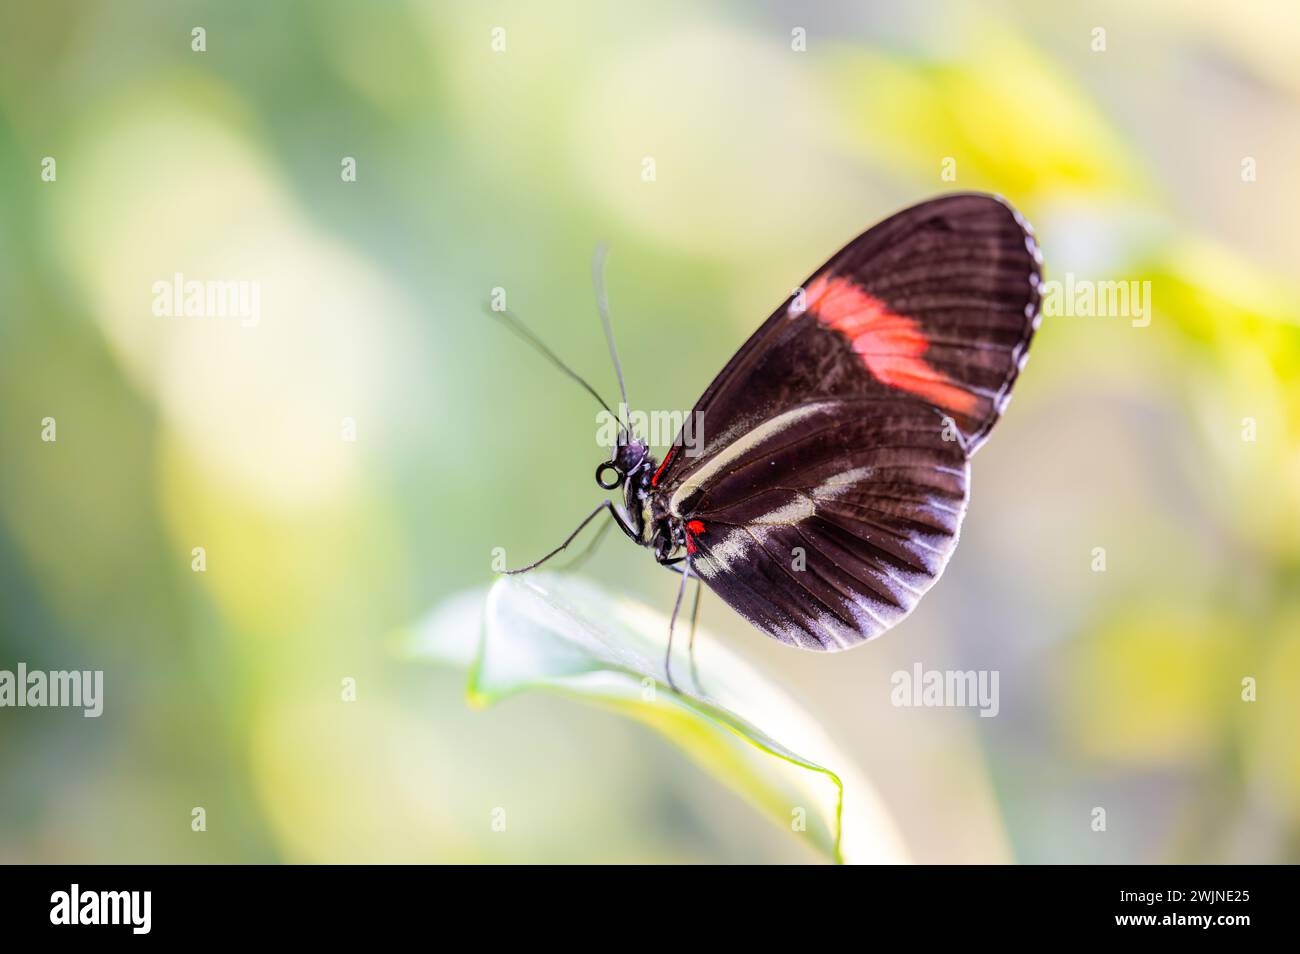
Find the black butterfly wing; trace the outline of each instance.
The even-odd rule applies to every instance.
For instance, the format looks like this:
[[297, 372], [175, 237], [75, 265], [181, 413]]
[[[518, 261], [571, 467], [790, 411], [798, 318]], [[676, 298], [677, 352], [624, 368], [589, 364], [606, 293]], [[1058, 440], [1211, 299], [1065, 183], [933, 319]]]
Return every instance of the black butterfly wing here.
[[954, 549], [967, 498], [968, 461], [1005, 407], [1038, 320], [1039, 255], [1027, 224], [1000, 198], [964, 193], [936, 199], [896, 214], [849, 244], [790, 297], [746, 343], [705, 392], [695, 410], [703, 451], [692, 457], [680, 443], [671, 450], [653, 483], [673, 514], [685, 521], [691, 566], [724, 600], [774, 638], [813, 649], [842, 649], [879, 634], [906, 615], [941, 572]]

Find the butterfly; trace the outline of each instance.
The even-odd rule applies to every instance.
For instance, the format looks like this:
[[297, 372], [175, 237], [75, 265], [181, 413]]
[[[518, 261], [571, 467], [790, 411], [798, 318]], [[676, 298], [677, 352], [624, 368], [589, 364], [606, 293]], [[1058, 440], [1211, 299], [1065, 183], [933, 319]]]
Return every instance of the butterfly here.
[[[970, 461], [1006, 408], [1040, 319], [1042, 257], [1031, 227], [1009, 203], [993, 194], [964, 193], [941, 196], [900, 211], [854, 239], [801, 284], [748, 339], [707, 388], [689, 416], [702, 430], [689, 443], [681, 433], [658, 462], [644, 439], [625, 427], [595, 477], [602, 490], [621, 490], [622, 501], [605, 500], [557, 549], [515, 573], [530, 570], [564, 550], [593, 519], [607, 512], [624, 534], [682, 576], [670, 627], [664, 674], [672, 687], [672, 636], [688, 578], [696, 578], [767, 636], [802, 649], [839, 652], [871, 639], [900, 623], [941, 575], [954, 551], [969, 498]], [[595, 268], [600, 312], [626, 404], [598, 263]], [[525, 336], [608, 408], [602, 398], [518, 323]]]

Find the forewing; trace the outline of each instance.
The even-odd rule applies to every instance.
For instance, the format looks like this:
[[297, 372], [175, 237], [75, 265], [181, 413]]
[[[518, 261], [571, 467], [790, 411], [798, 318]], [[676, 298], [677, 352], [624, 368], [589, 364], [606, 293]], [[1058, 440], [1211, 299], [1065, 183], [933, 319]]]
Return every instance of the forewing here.
[[978, 448], [1005, 408], [1039, 319], [1041, 258], [1028, 223], [1000, 197], [966, 192], [934, 199], [895, 214], [852, 241], [798, 288], [743, 345], [698, 401], [692, 415], [693, 441], [677, 440], [655, 483], [671, 486], [736, 439], [785, 409], [819, 400], [870, 397], [928, 404], [953, 421], [968, 455]]

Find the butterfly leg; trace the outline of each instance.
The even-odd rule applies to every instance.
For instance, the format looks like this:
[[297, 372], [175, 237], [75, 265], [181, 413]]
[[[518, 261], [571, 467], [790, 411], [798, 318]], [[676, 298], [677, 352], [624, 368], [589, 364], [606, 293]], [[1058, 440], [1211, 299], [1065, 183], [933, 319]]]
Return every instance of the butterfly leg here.
[[509, 575], [524, 573], [536, 568], [566, 549], [585, 527], [603, 511], [608, 510], [624, 532], [635, 539], [634, 531], [624, 522], [611, 500], [606, 500], [584, 519], [562, 544], [538, 560], [523, 567], [502, 571]]
[[695, 581], [696, 585], [694, 603], [692, 612], [690, 633], [688, 643], [688, 654], [690, 665], [692, 681], [697, 692], [702, 696], [706, 694], [699, 679], [694, 648], [695, 638], [699, 612], [702, 586], [702, 581], [697, 575]]
[[677, 688], [677, 683], [672, 677], [672, 631], [677, 628], [677, 615], [681, 610], [681, 596], [686, 590], [686, 582], [690, 577], [690, 564], [686, 564], [686, 569], [681, 574], [681, 586], [677, 587], [677, 602], [672, 604], [672, 619], [668, 619], [668, 649], [663, 655], [663, 672], [668, 678], [668, 688], [676, 692], [681, 690]]
[[[668, 679], [668, 686], [674, 691], [681, 691], [672, 677], [672, 634], [677, 625], [677, 613], [681, 612], [681, 598], [686, 592], [686, 581], [690, 580], [690, 560], [681, 572], [681, 586], [677, 587], [677, 602], [672, 604], [672, 619], [668, 621], [668, 648], [663, 657], [663, 670]], [[695, 677], [695, 619], [699, 614], [699, 578], [695, 582], [695, 609], [690, 616], [690, 640], [688, 644], [690, 652], [690, 673]], [[699, 686], [698, 677], [694, 685]]]
[[596, 551], [610, 527], [614, 525], [614, 521], [603, 521], [589, 544], [575, 557], [561, 568], [562, 572], [571, 573], [579, 569], [592, 555]]

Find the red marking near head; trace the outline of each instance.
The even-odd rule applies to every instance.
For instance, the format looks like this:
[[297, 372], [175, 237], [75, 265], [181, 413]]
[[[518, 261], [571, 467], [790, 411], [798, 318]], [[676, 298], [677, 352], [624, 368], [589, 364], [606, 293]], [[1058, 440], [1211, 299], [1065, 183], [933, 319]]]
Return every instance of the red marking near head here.
[[652, 487], [656, 487], [661, 474], [672, 458], [676, 450], [676, 445], [673, 445], [668, 451], [664, 459], [653, 476], [651, 482]]
[[949, 411], [974, 417], [981, 399], [926, 363], [921, 357], [929, 347], [929, 342], [914, 319], [893, 312], [882, 302], [848, 279], [819, 274], [805, 291], [807, 309], [824, 325], [842, 334], [873, 376], [884, 384], [907, 391]]
[[696, 520], [691, 520], [686, 525], [686, 541], [688, 554], [694, 554], [697, 549], [697, 545], [693, 536], [702, 535], [707, 531], [702, 521]]

